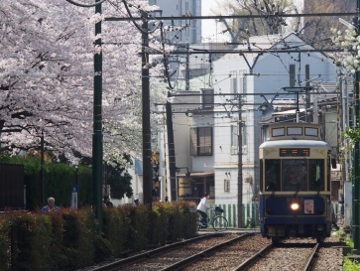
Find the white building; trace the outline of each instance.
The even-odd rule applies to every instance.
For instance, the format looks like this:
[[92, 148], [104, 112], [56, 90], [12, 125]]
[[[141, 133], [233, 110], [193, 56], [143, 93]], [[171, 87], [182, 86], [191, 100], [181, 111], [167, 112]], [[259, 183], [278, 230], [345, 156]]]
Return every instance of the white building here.
[[[228, 54], [214, 63], [214, 75], [221, 79], [229, 75], [229, 80], [222, 80], [214, 86], [215, 93], [229, 93], [241, 95], [241, 123], [239, 119], [239, 95], [215, 95], [215, 103], [224, 103], [231, 100], [234, 104], [226, 107], [226, 112], [215, 117], [214, 130], [214, 145], [215, 201], [219, 203], [236, 203], [238, 198], [238, 165], [239, 161], [238, 148], [238, 128], [242, 122], [242, 152], [240, 169], [242, 166], [242, 182], [241, 186], [243, 203], [249, 203], [257, 197], [259, 179], [258, 147], [262, 140], [262, 131], [260, 123], [266, 114], [273, 111], [276, 106], [276, 98], [281, 100], [285, 98], [290, 100], [297, 97], [294, 93], [289, 93], [289, 87], [296, 87], [315, 86], [319, 81], [332, 82], [336, 81], [336, 72], [332, 59], [319, 52], [310, 52], [314, 49], [305, 43], [293, 33], [285, 37], [269, 36], [250, 38], [249, 43], [236, 49], [245, 53]], [[299, 98], [300, 104], [302, 96], [306, 93], [300, 93]], [[224, 187], [227, 179], [230, 187]], [[298, 106], [304, 109], [304, 103]], [[297, 108], [294, 103], [292, 108]], [[291, 106], [290, 102], [286, 106]]]
[[[262, 140], [262, 126], [260, 122], [267, 116], [271, 116], [271, 112], [280, 107], [297, 108], [292, 99], [297, 100], [295, 93], [289, 93], [289, 87], [297, 87], [302, 89], [306, 86], [316, 87], [319, 82], [336, 82], [336, 72], [332, 60], [324, 54], [317, 52], [294, 34], [285, 37], [271, 36], [250, 38], [249, 43], [235, 48], [233, 53], [224, 54], [221, 58], [213, 62], [212, 87], [201, 90], [194, 96], [173, 97], [173, 122], [176, 164], [180, 169], [177, 175], [177, 196], [181, 199], [191, 199], [198, 200], [204, 192], [209, 192], [212, 198], [216, 204], [237, 204], [239, 198], [238, 191], [242, 190], [242, 203], [246, 204], [256, 200], [259, 180], [258, 147]], [[299, 93], [299, 106], [304, 112], [306, 94]], [[164, 168], [163, 176], [168, 178], [168, 162], [163, 158]], [[311, 95], [308, 104], [311, 108], [316, 95]], [[238, 152], [238, 140], [242, 141], [241, 156]], [[186, 108], [181, 103], [192, 101], [192, 106]], [[300, 121], [309, 120], [313, 117], [305, 114], [305, 118], [300, 117]], [[186, 176], [184, 168], [190, 169], [190, 176]], [[241, 138], [238, 130], [240, 123], [242, 127]], [[282, 105], [276, 104], [284, 101], [293, 101]], [[204, 92], [213, 95], [198, 95]], [[239, 104], [239, 93], [242, 100]], [[166, 157], [166, 150], [162, 157]]]

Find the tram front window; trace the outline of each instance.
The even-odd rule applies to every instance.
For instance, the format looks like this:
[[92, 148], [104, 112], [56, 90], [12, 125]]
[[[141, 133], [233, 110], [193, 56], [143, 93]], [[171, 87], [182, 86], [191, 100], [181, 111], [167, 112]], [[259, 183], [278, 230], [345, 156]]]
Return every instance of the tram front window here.
[[313, 160], [309, 160], [309, 190], [316, 190], [320, 191], [324, 190], [324, 160], [322, 159], [311, 159]]
[[280, 190], [280, 164], [280, 160], [276, 159], [267, 159], [265, 162], [265, 191], [275, 191]]
[[306, 191], [307, 189], [307, 165], [306, 160], [297, 160], [293, 159], [295, 160], [283, 160], [282, 174], [283, 178], [283, 191]]

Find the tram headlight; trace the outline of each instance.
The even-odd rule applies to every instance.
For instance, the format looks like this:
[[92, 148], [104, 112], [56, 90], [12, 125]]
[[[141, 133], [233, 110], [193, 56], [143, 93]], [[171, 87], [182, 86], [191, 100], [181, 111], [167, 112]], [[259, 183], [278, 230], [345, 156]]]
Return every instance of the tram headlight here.
[[300, 208], [300, 206], [298, 202], [294, 202], [290, 203], [290, 209], [294, 211], [298, 211]]

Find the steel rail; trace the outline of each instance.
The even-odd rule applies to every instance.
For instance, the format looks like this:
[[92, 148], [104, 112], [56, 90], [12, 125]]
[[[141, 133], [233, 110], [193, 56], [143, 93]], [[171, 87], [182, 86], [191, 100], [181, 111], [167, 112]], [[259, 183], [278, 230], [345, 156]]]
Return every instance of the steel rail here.
[[226, 241], [220, 244], [215, 245], [212, 247], [201, 252], [196, 254], [177, 262], [176, 263], [169, 266], [160, 270], [161, 271], [176, 271], [181, 270], [186, 266], [187, 266], [201, 258], [202, 258], [209, 255], [230, 244], [243, 239], [252, 235], [254, 234], [252, 233], [246, 233], [242, 235]]
[[271, 244], [262, 249], [250, 258], [248, 259], [244, 262], [234, 269], [231, 271], [243, 271], [247, 270], [256, 262], [261, 258], [263, 258], [265, 255], [269, 253], [269, 252], [273, 247], [273, 245]]
[[320, 243], [317, 243], [314, 247], [312, 252], [310, 256], [309, 256], [304, 268], [303, 271], [309, 271], [313, 270], [316, 262], [316, 257], [318, 252], [320, 248]]
[[117, 271], [120, 267], [124, 266], [145, 260], [153, 256], [156, 256], [169, 251], [186, 245], [200, 240], [205, 239], [211, 237], [222, 236], [225, 234], [219, 233], [210, 233], [208, 234], [204, 234], [200, 236], [194, 238], [181, 241], [171, 244], [167, 245], [151, 250], [138, 254], [134, 255], [124, 259], [117, 260], [113, 262], [99, 266], [94, 267], [86, 270], [91, 271]]

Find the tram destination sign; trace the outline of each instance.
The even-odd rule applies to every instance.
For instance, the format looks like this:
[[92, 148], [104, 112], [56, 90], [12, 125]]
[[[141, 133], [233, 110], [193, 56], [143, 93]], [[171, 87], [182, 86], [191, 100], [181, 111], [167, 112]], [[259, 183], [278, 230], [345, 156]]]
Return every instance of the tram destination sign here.
[[301, 157], [306, 156], [310, 156], [310, 149], [308, 148], [280, 148], [280, 157], [292, 157], [297, 156]]

